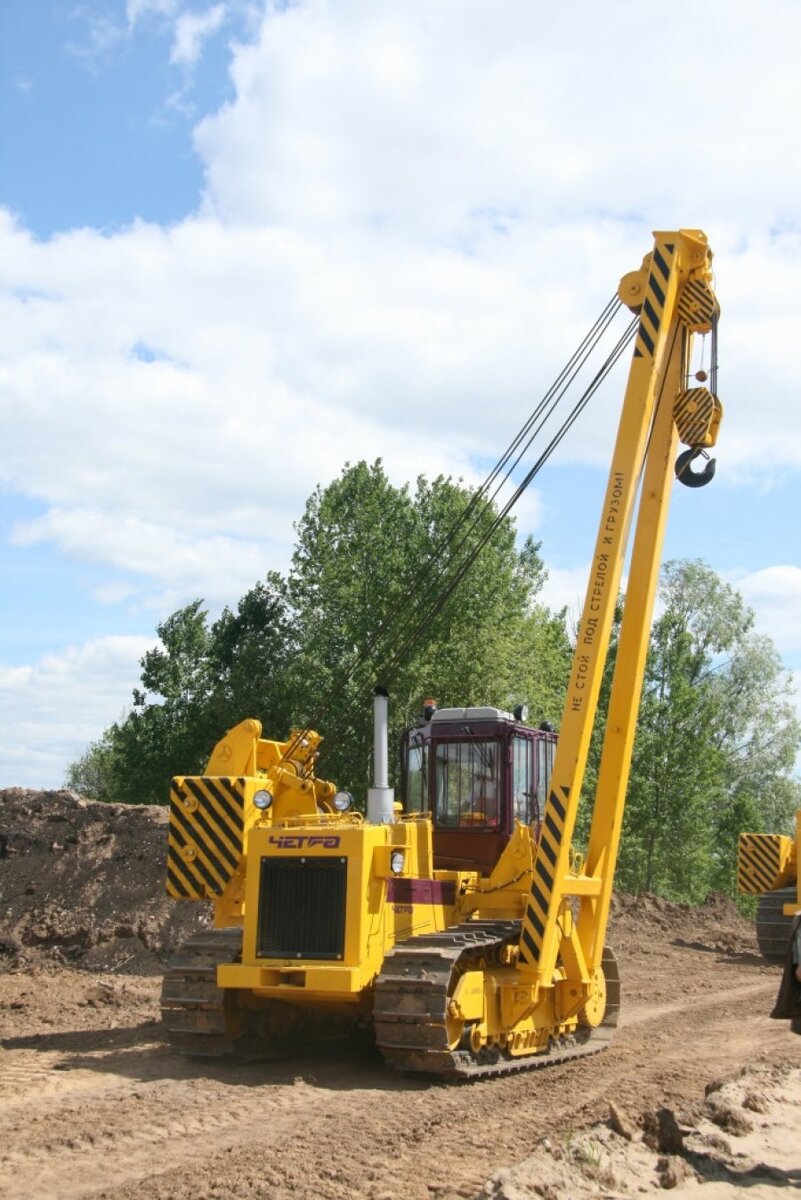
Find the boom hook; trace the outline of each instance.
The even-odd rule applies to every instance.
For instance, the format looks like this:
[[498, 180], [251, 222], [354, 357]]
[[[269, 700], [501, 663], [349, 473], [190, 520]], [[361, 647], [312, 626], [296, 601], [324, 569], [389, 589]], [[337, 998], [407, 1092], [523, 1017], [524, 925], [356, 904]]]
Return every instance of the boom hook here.
[[[716, 458], [709, 458], [702, 446], [691, 447], [679, 455], [675, 465], [675, 474], [678, 480], [686, 486], [693, 488], [703, 487], [714, 478], [716, 467]], [[699, 456], [703, 456], [707, 461], [703, 469], [697, 472], [693, 471], [691, 467], [692, 462]]]

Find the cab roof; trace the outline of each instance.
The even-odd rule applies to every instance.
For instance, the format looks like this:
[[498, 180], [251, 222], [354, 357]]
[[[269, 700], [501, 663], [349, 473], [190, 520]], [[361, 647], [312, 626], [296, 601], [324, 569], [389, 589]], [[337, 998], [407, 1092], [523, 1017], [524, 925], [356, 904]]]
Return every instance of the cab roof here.
[[477, 707], [455, 708], [445, 708], [439, 709], [431, 716], [431, 723], [467, 721], [471, 722], [484, 721], [507, 721], [515, 724], [515, 717], [509, 712], [490, 706], [477, 706]]

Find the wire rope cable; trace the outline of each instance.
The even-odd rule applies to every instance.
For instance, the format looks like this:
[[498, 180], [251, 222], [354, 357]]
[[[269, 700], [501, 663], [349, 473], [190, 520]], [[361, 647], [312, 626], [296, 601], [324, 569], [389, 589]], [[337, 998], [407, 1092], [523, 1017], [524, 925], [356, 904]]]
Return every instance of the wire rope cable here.
[[[357, 660], [335, 680], [331, 690], [340, 691], [348, 686], [359, 671], [374, 658], [381, 658], [391, 643], [405, 632], [417, 613], [435, 594], [434, 589], [450, 564], [442, 562], [456, 541], [456, 552], [465, 547], [483, 520], [484, 512], [479, 506], [496, 480], [504, 473], [487, 503], [492, 504], [547, 421], [553, 414], [566, 393], [608, 330], [622, 306], [617, 295], [613, 295], [528, 418], [453, 524], [436, 545], [407, 588], [367, 643]], [[312, 729], [323, 726], [331, 706], [330, 702], [298, 733], [284, 753], [284, 758], [291, 758], [303, 737]]]
[[[542, 453], [529, 470], [515, 490], [456, 568], [408, 633], [404, 641], [397, 646], [393, 654], [371, 673], [381, 675], [385, 683], [389, 683], [401, 662], [412, 652], [425, 629], [436, 616], [467, 574], [481, 551], [511, 511], [514, 506], [566, 435], [635, 335], [638, 323], [635, 317], [621, 336], [592, 380]], [[342, 732], [346, 735], [353, 730], [352, 713], [360, 708], [361, 690], [332, 728], [331, 735]], [[343, 731], [345, 720], [350, 722]]]

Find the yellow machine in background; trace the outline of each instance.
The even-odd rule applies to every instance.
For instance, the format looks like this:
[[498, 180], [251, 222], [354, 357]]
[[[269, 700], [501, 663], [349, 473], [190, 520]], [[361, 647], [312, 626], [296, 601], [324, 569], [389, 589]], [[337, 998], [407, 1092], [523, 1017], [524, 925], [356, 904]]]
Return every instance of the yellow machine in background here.
[[741, 833], [739, 838], [738, 857], [738, 889], [743, 894], [760, 895], [757, 911], [756, 928], [759, 948], [766, 959], [784, 962], [793, 916], [801, 910], [801, 874], [798, 869], [801, 858], [801, 809], [796, 814], [796, 838], [777, 834]]
[[[495, 1074], [593, 1053], [609, 1042], [617, 1022], [620, 988], [615, 960], [605, 940], [630, 760], [678, 441], [690, 447], [679, 456], [674, 473], [696, 488], [712, 478], [714, 459], [698, 474], [690, 464], [716, 441], [722, 410], [716, 395], [688, 378], [693, 336], [715, 330], [719, 308], [712, 288], [711, 251], [701, 231], [657, 232], [651, 253], [620, 284], [618, 296], [639, 318], [628, 382], [603, 505], [558, 742], [549, 726], [536, 729], [516, 714], [490, 708], [430, 710], [405, 739], [401, 804], [388, 786], [386, 693], [376, 689], [373, 787], [368, 796], [366, 819], [353, 809], [352, 798], [313, 773], [319, 734], [297, 729], [284, 744], [263, 740], [258, 722], [246, 721], [221, 739], [203, 776], [176, 778], [171, 793], [168, 890], [177, 898], [213, 898], [216, 928], [191, 939], [167, 969], [161, 1003], [170, 1042], [187, 1053], [217, 1054], [279, 1048], [354, 1021], [371, 1025], [383, 1057], [393, 1066], [450, 1079]], [[576, 858], [571, 842], [629, 533], [635, 527], [626, 598], [586, 857]]]

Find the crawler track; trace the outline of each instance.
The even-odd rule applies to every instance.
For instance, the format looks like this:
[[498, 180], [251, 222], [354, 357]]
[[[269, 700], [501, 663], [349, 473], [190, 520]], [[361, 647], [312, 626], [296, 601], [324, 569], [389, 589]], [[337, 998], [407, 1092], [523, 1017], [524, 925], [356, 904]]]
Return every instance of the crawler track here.
[[784, 915], [783, 908], [785, 904], [795, 903], [797, 897], [796, 886], [792, 886], [765, 893], [759, 897], [756, 919], [756, 931], [758, 944], [761, 952], [768, 961], [783, 962], [786, 955], [793, 918]]
[[162, 1025], [171, 1048], [187, 1056], [235, 1059], [244, 1062], [283, 1059], [311, 1049], [357, 1035], [359, 1027], [354, 1018], [337, 1017], [325, 1012], [306, 1011], [284, 1001], [249, 1001], [249, 996], [232, 989], [222, 990], [216, 984], [217, 964], [237, 962], [241, 956], [242, 929], [206, 930], [190, 938], [170, 960], [163, 981], [161, 997]]
[[511, 921], [470, 922], [441, 933], [419, 937], [397, 946], [388, 954], [376, 985], [374, 1015], [376, 1042], [386, 1062], [397, 1069], [452, 1080], [500, 1075], [541, 1067], [597, 1053], [613, 1039], [619, 1013], [620, 983], [614, 955], [607, 949], [602, 962], [607, 984], [607, 1007], [603, 1023], [597, 1029], [580, 1028], [573, 1037], [552, 1041], [549, 1050], [526, 1057], [512, 1057], [498, 1047], [484, 1049], [477, 1055], [463, 1048], [450, 1049], [446, 1021], [448, 1000], [458, 974], [481, 958], [488, 964], [499, 959], [500, 948], [519, 937], [519, 923]]
[[235, 962], [241, 952], [242, 928], [219, 930], [206, 930], [191, 937], [171, 959], [164, 976], [161, 997], [162, 1022], [169, 1043], [173, 1048], [186, 1055], [209, 1057], [224, 1057], [238, 1055], [239, 1043], [236, 1016], [225, 994], [216, 984], [216, 969], [218, 964]]

